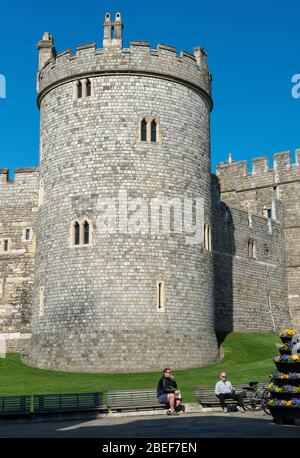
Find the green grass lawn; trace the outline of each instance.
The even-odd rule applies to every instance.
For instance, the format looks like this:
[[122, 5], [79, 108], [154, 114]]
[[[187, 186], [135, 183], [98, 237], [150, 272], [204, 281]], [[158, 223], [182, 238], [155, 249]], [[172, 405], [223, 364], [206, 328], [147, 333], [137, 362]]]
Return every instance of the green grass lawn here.
[[[4, 359], [0, 359], [0, 395], [24, 395], [58, 393], [84, 392], [150, 388], [156, 387], [159, 378], [162, 373], [112, 374], [68, 373], [36, 369], [25, 365], [21, 362], [19, 353], [10, 354]], [[262, 334], [231, 333], [226, 336], [220, 336], [221, 345], [225, 353], [224, 359], [214, 364], [200, 368], [181, 371], [177, 371], [175, 375], [177, 382], [186, 402], [194, 402], [193, 388], [198, 385], [208, 385], [213, 386], [218, 379], [220, 371], [225, 370], [228, 374], [229, 380], [233, 383], [246, 383], [252, 380], [267, 382], [269, 374], [274, 371], [275, 366], [271, 358], [276, 352], [275, 343], [279, 341], [278, 336], [273, 334]]]

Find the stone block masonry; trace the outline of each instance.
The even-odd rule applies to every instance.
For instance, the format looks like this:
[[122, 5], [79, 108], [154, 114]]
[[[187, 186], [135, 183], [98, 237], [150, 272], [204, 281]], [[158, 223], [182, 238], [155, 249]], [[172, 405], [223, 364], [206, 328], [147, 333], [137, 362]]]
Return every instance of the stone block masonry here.
[[20, 351], [31, 336], [31, 327], [35, 262], [36, 234], [36, 221], [38, 202], [38, 169], [16, 169], [14, 181], [9, 181], [9, 171], [3, 168], [0, 172], [0, 332], [5, 335], [8, 351]]
[[221, 190], [221, 199], [229, 205], [242, 209], [254, 214], [263, 215], [268, 209], [272, 212], [272, 200], [277, 199], [283, 203], [283, 219], [282, 226], [284, 231], [285, 249], [286, 254], [285, 265], [287, 280], [289, 312], [294, 326], [300, 328], [300, 204], [300, 150], [296, 150], [296, 158], [295, 163], [291, 162], [291, 152], [283, 152], [274, 154], [273, 168], [269, 168], [267, 159], [265, 157], [253, 159], [252, 172], [248, 172], [248, 165], [247, 161], [224, 163], [219, 164], [217, 172]]
[[[229, 206], [218, 199], [219, 195], [215, 187], [213, 236], [214, 262], [215, 267], [214, 278], [216, 331], [221, 331], [258, 332], [256, 331], [277, 332], [283, 327], [291, 327], [291, 320], [288, 305], [288, 299], [284, 228], [284, 211], [282, 203], [278, 201], [273, 201], [273, 210], [276, 214], [276, 220], [262, 216], [250, 214], [246, 211]], [[252, 248], [249, 253], [249, 243]]]
[[[68, 52], [56, 55], [49, 35], [49, 60], [39, 72], [39, 102], [41, 113], [41, 154], [40, 175], [44, 191], [43, 202], [39, 210], [37, 226], [38, 245], [36, 255], [36, 270], [31, 342], [23, 360], [38, 367], [73, 371], [124, 372], [159, 371], [168, 364], [176, 369], [194, 367], [216, 361], [219, 355], [214, 327], [213, 280], [213, 261], [211, 253], [201, 250], [200, 245], [186, 245], [184, 235], [109, 234], [105, 236], [97, 231], [97, 203], [108, 197], [117, 198], [121, 189], [125, 189], [130, 197], [146, 198], [191, 196], [204, 198], [207, 223], [211, 221], [210, 162], [209, 131], [211, 103], [209, 77], [204, 51], [197, 50], [195, 56], [184, 53], [178, 58], [173, 48], [161, 45], [155, 53], [144, 43], [132, 43], [130, 50], [122, 49], [120, 42], [109, 44], [109, 33], [100, 52], [92, 45], [79, 47], [75, 57]], [[90, 221], [92, 237], [89, 246], [70, 246], [70, 227], [73, 220]], [[158, 142], [142, 142], [138, 134], [141, 119], [150, 117], [156, 119], [160, 129]], [[162, 282], [164, 286], [164, 310], [157, 308], [157, 287]], [[91, 82], [90, 96], [86, 96], [86, 78]]]
[[[123, 25], [120, 13], [113, 20], [108, 12], [105, 18], [103, 49], [98, 49], [94, 43], [77, 47], [75, 56], [68, 50], [57, 54], [52, 34], [46, 32], [37, 46], [39, 53], [37, 84], [40, 113], [40, 168], [16, 170], [14, 183], [9, 181], [7, 169], [0, 171], [0, 331], [8, 336], [8, 349], [12, 352], [23, 348], [23, 360], [32, 366], [67, 371], [100, 372], [135, 372], [158, 371], [167, 366], [183, 369], [212, 363], [220, 358], [215, 331], [271, 331], [300, 322], [300, 286], [299, 150], [295, 164], [291, 164], [289, 153], [276, 154], [274, 169], [269, 170], [266, 157], [254, 159], [251, 175], [245, 161], [218, 165], [217, 176], [211, 174], [210, 145], [211, 78], [204, 49], [198, 46], [192, 54], [183, 51], [178, 56], [175, 48], [161, 44], [154, 51], [146, 41], [131, 42], [129, 49], [123, 48]], [[123, 189], [131, 199], [141, 197], [148, 202], [154, 198], [203, 198], [205, 244], [187, 245], [185, 234], [101, 233], [97, 228], [98, 204], [107, 198], [117, 198]]]

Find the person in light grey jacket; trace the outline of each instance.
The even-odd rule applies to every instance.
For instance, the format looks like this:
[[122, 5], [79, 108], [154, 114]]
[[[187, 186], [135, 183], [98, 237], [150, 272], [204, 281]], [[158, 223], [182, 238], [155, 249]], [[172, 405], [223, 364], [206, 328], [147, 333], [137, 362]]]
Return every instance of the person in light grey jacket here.
[[226, 399], [233, 399], [233, 400], [237, 401], [239, 411], [243, 412], [247, 409], [244, 408], [243, 401], [243, 394], [238, 395], [234, 394], [234, 390], [232, 385], [230, 381], [228, 379], [227, 381], [227, 376], [225, 372], [220, 373], [220, 381], [217, 382], [215, 386], [215, 393], [218, 398], [219, 398], [220, 402], [221, 405], [224, 412], [228, 412], [228, 410], [225, 403]]

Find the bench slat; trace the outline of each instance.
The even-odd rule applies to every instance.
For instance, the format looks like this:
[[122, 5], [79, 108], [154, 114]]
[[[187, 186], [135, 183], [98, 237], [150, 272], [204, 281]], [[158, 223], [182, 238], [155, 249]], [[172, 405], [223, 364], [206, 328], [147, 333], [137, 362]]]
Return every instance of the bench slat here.
[[[220, 403], [214, 392], [214, 387], [202, 386], [204, 387], [196, 387], [194, 390], [198, 401], [203, 405], [219, 406]], [[247, 394], [247, 387], [243, 384], [234, 384], [233, 387], [235, 391], [235, 394], [240, 394], [245, 391], [246, 397], [243, 398], [243, 404], [248, 405], [251, 401], [250, 397], [246, 395], [251, 393], [251, 388], [250, 386]], [[258, 386], [264, 389], [268, 387], [268, 383], [259, 383]], [[226, 403], [231, 404], [237, 403], [233, 400], [226, 400]]]
[[166, 407], [157, 400], [157, 393], [156, 389], [144, 389], [142, 390], [133, 390], [112, 391], [107, 393], [107, 404], [110, 409], [114, 409], [119, 410], [131, 408], [133, 409], [146, 408], [162, 408]]
[[60, 412], [67, 411], [90, 410], [102, 410], [107, 409], [103, 402], [104, 397], [103, 393], [72, 393], [70, 394], [64, 394], [35, 395], [33, 401], [34, 411], [38, 413], [43, 412]]
[[15, 415], [28, 414], [30, 413], [31, 405], [31, 400], [30, 396], [2, 396], [4, 397], [0, 397], [0, 415]]

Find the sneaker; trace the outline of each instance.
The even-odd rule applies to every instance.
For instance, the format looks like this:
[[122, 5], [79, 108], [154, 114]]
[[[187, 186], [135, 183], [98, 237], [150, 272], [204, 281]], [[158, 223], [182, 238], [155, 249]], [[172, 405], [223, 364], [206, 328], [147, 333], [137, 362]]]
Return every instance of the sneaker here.
[[228, 413], [228, 409], [225, 407], [223, 410], [224, 413]]
[[246, 411], [243, 407], [239, 406], [237, 406], [238, 411], [244, 413]]
[[170, 409], [168, 409], [167, 414], [168, 415], [174, 415], [176, 412], [174, 410]]

